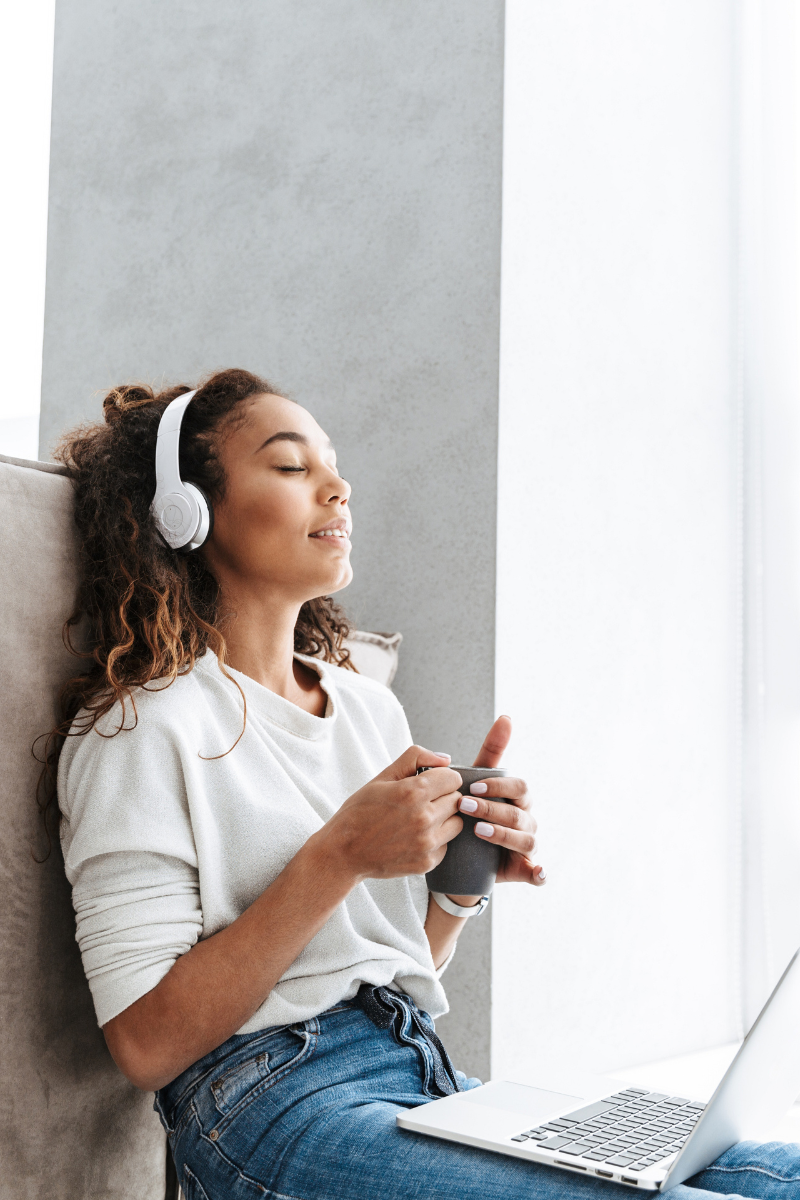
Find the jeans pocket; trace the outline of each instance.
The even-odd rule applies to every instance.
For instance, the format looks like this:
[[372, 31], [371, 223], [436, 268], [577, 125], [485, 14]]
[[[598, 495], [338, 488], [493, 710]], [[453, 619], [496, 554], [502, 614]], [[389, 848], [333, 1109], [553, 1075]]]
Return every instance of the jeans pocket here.
[[181, 1190], [184, 1200], [210, 1200], [208, 1194], [200, 1182], [188, 1166], [184, 1166], [183, 1173], [183, 1179], [181, 1183]]
[[[209, 1082], [208, 1086], [216, 1112], [222, 1119], [217, 1128], [227, 1127], [241, 1109], [262, 1092], [287, 1076], [311, 1055], [316, 1045], [318, 1029], [290, 1026], [268, 1036], [249, 1049], [249, 1053], [243, 1050], [240, 1057]], [[315, 1026], [313, 1021], [308, 1025]]]
[[269, 1075], [269, 1057], [266, 1051], [262, 1051], [253, 1058], [238, 1063], [211, 1082], [210, 1087], [216, 1107], [220, 1114], [226, 1115], [256, 1086]]

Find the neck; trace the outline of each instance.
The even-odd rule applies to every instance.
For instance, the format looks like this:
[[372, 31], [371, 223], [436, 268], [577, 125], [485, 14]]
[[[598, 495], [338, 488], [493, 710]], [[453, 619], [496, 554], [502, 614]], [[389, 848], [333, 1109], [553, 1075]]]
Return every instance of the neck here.
[[[294, 631], [301, 605], [259, 590], [256, 595], [237, 589], [236, 593], [223, 592], [220, 605], [227, 646], [226, 660], [229, 665], [275, 693], [306, 708], [309, 694], [320, 689], [317, 675], [294, 660]], [[317, 698], [311, 711], [320, 706]]]

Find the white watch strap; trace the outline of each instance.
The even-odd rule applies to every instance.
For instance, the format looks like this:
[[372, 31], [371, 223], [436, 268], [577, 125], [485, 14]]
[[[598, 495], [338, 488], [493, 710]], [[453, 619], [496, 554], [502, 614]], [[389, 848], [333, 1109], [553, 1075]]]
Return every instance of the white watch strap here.
[[449, 899], [445, 894], [437, 892], [431, 892], [432, 896], [438, 905], [442, 910], [455, 917], [466, 918], [480, 915], [488, 905], [490, 897], [487, 895], [483, 896], [478, 903], [473, 906], [465, 907], [457, 904]]

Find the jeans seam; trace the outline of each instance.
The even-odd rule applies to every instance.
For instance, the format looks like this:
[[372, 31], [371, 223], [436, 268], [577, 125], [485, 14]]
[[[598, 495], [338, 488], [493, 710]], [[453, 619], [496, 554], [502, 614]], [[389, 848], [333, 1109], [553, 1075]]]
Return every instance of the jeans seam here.
[[718, 1166], [713, 1164], [698, 1174], [704, 1174], [714, 1172], [729, 1174], [739, 1174], [747, 1172], [752, 1172], [764, 1175], [780, 1182], [800, 1182], [800, 1176], [788, 1176], [777, 1174], [763, 1167], [753, 1165], [749, 1165], [738, 1167], [730, 1167]]
[[265, 1196], [269, 1198], [269, 1200], [311, 1200], [311, 1197], [302, 1197], [274, 1191], [267, 1189], [265, 1192]]
[[213, 1141], [205, 1134], [198, 1114], [194, 1108], [194, 1100], [191, 1106], [194, 1115], [199, 1135], [199, 1140], [204, 1143], [214, 1151], [224, 1163], [236, 1173], [241, 1181], [250, 1185], [263, 1195], [269, 1195], [269, 1190], [265, 1185], [245, 1174], [239, 1166], [222, 1150], [217, 1141]]
[[195, 1187], [199, 1189], [203, 1196], [208, 1200], [208, 1194], [196, 1174], [191, 1169], [188, 1164], [184, 1164], [183, 1173], [185, 1182], [188, 1183], [192, 1182]]
[[[306, 1043], [294, 1058], [273, 1073], [269, 1074], [251, 1089], [227, 1114], [221, 1115], [221, 1119], [213, 1126], [221, 1132], [226, 1129], [254, 1102], [267, 1091], [313, 1057], [316, 1050], [319, 1037], [319, 1025], [316, 1031], [309, 1029], [305, 1031]], [[308, 1024], [316, 1024], [316, 1019], [312, 1019]]]

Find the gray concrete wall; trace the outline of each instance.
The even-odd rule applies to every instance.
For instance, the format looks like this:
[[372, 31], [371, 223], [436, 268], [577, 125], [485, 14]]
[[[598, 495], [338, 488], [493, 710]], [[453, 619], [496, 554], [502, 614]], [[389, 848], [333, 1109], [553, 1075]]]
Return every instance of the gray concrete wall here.
[[[342, 471], [353, 485], [355, 581], [343, 598], [360, 627], [404, 632], [402, 664], [396, 685], [417, 740], [470, 762], [493, 715], [495, 534], [502, 92], [502, 0], [273, 0], [221, 5], [215, 0], [72, 0], [57, 7], [47, 291], [40, 454], [46, 458], [58, 434], [79, 420], [99, 415], [102, 392], [113, 384], [136, 379], [190, 383], [209, 370], [238, 364], [265, 375], [314, 412], [338, 446]], [[471, 922], [446, 980], [453, 1010], [439, 1027], [459, 1066], [486, 1077], [489, 1069], [490, 921]]]

